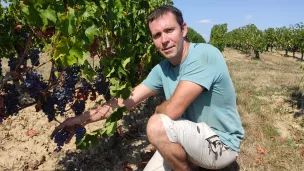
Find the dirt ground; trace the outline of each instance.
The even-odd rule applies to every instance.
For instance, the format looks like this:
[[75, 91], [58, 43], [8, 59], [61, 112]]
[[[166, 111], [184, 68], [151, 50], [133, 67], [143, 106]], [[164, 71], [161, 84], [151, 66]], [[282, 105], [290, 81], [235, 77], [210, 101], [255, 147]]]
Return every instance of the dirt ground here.
[[[131, 112], [124, 115], [123, 119], [118, 123], [119, 135], [118, 133], [111, 137], [105, 136], [101, 138], [99, 145], [89, 150], [76, 150], [75, 136], [68, 145], [66, 143], [61, 152], [54, 152], [56, 145], [50, 137], [53, 130], [59, 123], [56, 121], [49, 122], [46, 116], [41, 112], [36, 112], [34, 107], [29, 107], [19, 112], [18, 116], [12, 116], [4, 120], [0, 127], [0, 171], [23, 170], [43, 170], [47, 171], [56, 170], [123, 170], [127, 169], [140, 170], [143, 168], [154, 151], [153, 146], [149, 145], [145, 132], [145, 126], [150, 113], [153, 113], [152, 108], [147, 107], [147, 103], [152, 104], [160, 100], [156, 98], [148, 100], [139, 107]], [[100, 121], [86, 126], [87, 132], [91, 132], [95, 130], [103, 128], [104, 121]], [[71, 113], [65, 117], [57, 116], [59, 122], [72, 115]]]
[[[299, 78], [303, 75], [303, 71], [299, 69], [301, 63], [291, 58], [285, 58], [277, 53], [263, 53], [260, 61], [252, 60], [246, 55], [234, 50], [226, 49], [223, 53], [227, 62], [237, 93], [239, 111], [242, 119], [246, 134], [238, 161], [239, 170], [300, 170], [304, 168], [304, 129], [300, 126], [302, 119], [292, 117], [297, 109], [291, 107], [288, 101], [288, 88], [298, 83]], [[70, 143], [65, 145], [60, 153], [54, 151], [56, 145], [50, 137], [52, 131], [59, 123], [55, 121], [49, 122], [46, 116], [41, 112], [36, 112], [34, 106], [21, 110], [17, 116], [12, 116], [4, 120], [0, 125], [0, 171], [20, 171], [34, 170], [49, 171], [58, 170], [89, 171], [102, 170], [106, 171], [135, 170], [142, 170], [154, 151], [154, 149], [149, 143], [145, 134], [145, 128], [148, 117], [152, 114], [155, 106], [161, 102], [162, 98], [156, 97], [148, 100], [123, 118], [119, 123], [119, 128], [123, 134], [116, 134], [111, 137], [102, 137], [99, 145], [88, 150], [76, 150], [74, 137]], [[87, 133], [103, 127], [104, 121], [87, 125]], [[63, 121], [66, 117], [58, 117], [58, 121]], [[93, 107], [90, 103], [86, 108]]]

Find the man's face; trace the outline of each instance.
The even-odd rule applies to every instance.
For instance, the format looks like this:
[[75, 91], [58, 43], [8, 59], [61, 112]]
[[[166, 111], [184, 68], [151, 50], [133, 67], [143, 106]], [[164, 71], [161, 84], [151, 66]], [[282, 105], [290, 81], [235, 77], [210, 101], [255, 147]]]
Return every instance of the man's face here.
[[149, 23], [149, 27], [151, 32], [152, 38], [157, 49], [165, 58], [169, 59], [173, 59], [180, 58], [182, 57], [184, 37], [186, 36], [187, 32], [186, 24], [184, 22], [183, 27], [181, 30], [180, 26], [177, 21], [175, 16], [170, 11], [162, 16], [155, 20]]

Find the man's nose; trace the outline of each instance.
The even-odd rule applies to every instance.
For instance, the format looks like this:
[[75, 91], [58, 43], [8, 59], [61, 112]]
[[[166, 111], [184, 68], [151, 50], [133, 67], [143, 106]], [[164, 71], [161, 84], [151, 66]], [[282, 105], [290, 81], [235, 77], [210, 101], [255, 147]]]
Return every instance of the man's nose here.
[[162, 34], [161, 39], [161, 40], [163, 44], [167, 44], [169, 41], [168, 35], [166, 34]]

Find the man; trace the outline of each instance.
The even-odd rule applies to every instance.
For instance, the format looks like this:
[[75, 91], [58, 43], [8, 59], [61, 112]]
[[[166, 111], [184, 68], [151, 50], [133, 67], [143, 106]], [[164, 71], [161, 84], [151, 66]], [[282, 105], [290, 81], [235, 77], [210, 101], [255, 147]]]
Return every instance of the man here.
[[194, 44], [186, 41], [187, 30], [187, 26], [182, 17], [182, 13], [176, 8], [172, 6], [161, 6], [154, 10], [148, 17], [148, 24], [154, 44], [158, 50], [166, 59], [154, 67], [145, 80], [139, 85], [135, 87], [128, 99], [116, 99], [109, 102], [108, 104], [89, 111], [80, 116], [68, 119], [57, 127], [54, 132], [56, 132], [61, 129], [73, 130], [76, 124], [86, 124], [109, 117], [115, 108], [124, 106], [130, 109], [145, 99], [163, 90], [167, 100], [157, 107], [154, 115], [152, 115], [147, 124], [147, 135], [150, 143], [154, 145], [157, 151], [147, 165], [144, 171], [165, 170], [183, 171], [192, 169], [191, 167], [196, 165], [204, 168], [213, 169], [219, 169], [227, 166], [236, 160], [240, 149], [240, 144], [244, 136], [244, 132], [237, 109], [234, 88], [225, 62], [221, 53], [213, 46], [206, 44]]

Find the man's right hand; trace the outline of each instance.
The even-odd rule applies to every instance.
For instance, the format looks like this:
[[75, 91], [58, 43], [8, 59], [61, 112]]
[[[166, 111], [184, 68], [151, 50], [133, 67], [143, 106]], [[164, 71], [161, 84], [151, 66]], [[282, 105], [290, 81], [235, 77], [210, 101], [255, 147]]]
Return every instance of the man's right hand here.
[[74, 134], [77, 128], [77, 127], [82, 126], [84, 127], [86, 124], [100, 120], [105, 119], [106, 117], [106, 115], [109, 110], [109, 106], [107, 105], [103, 105], [96, 108], [97, 109], [92, 109], [83, 113], [83, 114], [78, 116], [69, 118], [67, 119], [55, 128], [51, 135], [52, 140], [56, 134], [61, 130], [65, 130], [69, 132], [71, 136], [67, 139], [66, 143], [68, 143], [70, 141]]
[[74, 134], [76, 130], [77, 126], [78, 126], [82, 125], [80, 119], [80, 117], [79, 116], [70, 118], [67, 119], [58, 126], [56, 127], [55, 128], [51, 135], [52, 140], [53, 139], [57, 133], [61, 130], [65, 130], [69, 132], [70, 132], [70, 137], [68, 137], [65, 143], [68, 143], [70, 141]]

